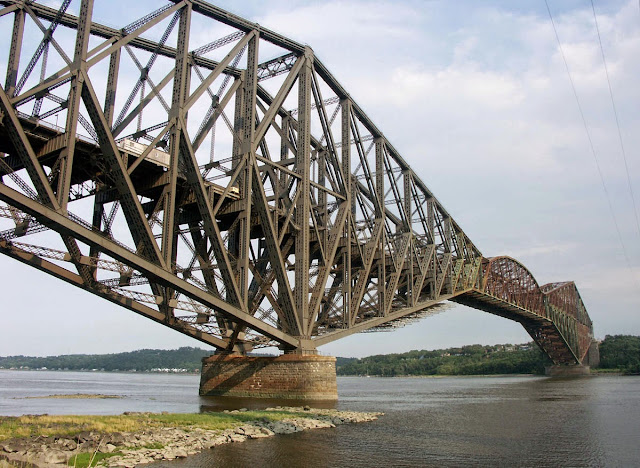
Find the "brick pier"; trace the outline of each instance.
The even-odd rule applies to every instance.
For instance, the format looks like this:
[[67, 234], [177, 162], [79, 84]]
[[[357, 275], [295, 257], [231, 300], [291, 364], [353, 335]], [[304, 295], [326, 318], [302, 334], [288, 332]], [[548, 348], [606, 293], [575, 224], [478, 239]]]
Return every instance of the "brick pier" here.
[[337, 388], [335, 363], [337, 358], [329, 356], [286, 354], [272, 357], [260, 357], [233, 355], [215, 355], [203, 358], [200, 388], [200, 396], [218, 396], [318, 400], [337, 400]]

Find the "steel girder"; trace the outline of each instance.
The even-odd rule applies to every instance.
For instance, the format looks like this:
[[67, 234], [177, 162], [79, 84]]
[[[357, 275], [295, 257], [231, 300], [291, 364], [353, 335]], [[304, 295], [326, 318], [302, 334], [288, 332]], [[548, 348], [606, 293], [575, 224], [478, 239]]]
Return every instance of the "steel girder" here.
[[[122, 28], [114, 29], [92, 21], [93, 0], [80, 0], [79, 17], [67, 13], [68, 0], [57, 10], [29, 1], [1, 0], [0, 20], [12, 19], [4, 87], [0, 91], [2, 122], [0, 126], [0, 186], [1, 252], [86, 290], [226, 351], [243, 352], [270, 344], [304, 353], [351, 333], [384, 327], [420, 315], [445, 300], [501, 300], [500, 314], [521, 321], [544, 350], [548, 333], [561, 335], [576, 357], [584, 356], [584, 329], [590, 326], [584, 307], [566, 308], [580, 297], [564, 284], [543, 294], [532, 276], [514, 260], [486, 260], [454, 220], [375, 125], [309, 48], [200, 0], [173, 1]], [[553, 324], [553, 331], [543, 333], [512, 310]], [[25, 36], [25, 27], [43, 32], [39, 42]], [[29, 63], [19, 63], [32, 53]]]
[[528, 269], [513, 258], [503, 256], [483, 260], [483, 279], [478, 288], [456, 297], [454, 301], [520, 322], [538, 345], [551, 359], [555, 364], [582, 364], [594, 338], [592, 323], [576, 287], [573, 282], [553, 283], [540, 286]]

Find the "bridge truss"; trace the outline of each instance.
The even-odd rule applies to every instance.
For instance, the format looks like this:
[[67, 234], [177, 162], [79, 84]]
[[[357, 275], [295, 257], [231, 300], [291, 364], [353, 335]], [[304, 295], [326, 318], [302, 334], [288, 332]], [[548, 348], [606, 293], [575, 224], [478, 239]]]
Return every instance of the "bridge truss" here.
[[573, 282], [540, 286], [524, 266], [507, 257], [485, 258], [382, 133], [309, 48], [200, 0], [175, 0], [118, 30], [92, 21], [93, 0], [82, 0], [75, 15], [69, 12], [71, 0], [64, 0], [59, 11], [32, 1], [0, 0], [7, 68], [0, 95], [0, 177], [0, 252], [128, 309], [230, 353], [274, 345], [291, 352], [313, 353], [317, 347], [355, 332], [389, 327], [401, 320], [427, 314], [447, 299], [519, 321], [555, 363], [582, 363], [593, 337], [593, 326]]

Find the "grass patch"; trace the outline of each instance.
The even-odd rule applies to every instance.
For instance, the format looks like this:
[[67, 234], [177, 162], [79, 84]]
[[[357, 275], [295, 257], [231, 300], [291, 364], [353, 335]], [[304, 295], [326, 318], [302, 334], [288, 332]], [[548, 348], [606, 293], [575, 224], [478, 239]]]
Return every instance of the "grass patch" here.
[[210, 430], [223, 430], [235, 427], [239, 424], [251, 421], [261, 420], [268, 421], [275, 421], [295, 417], [309, 417], [312, 415], [308, 412], [266, 411], [245, 411], [247, 412], [229, 413], [218, 413], [152, 414], [148, 415], [151, 421], [161, 426], [177, 427], [182, 429], [199, 428]]
[[0, 441], [12, 438], [24, 438], [41, 435], [46, 436], [63, 436], [71, 438], [82, 432], [112, 433], [117, 432], [139, 432], [151, 428], [174, 427], [186, 430], [198, 428], [210, 430], [221, 430], [233, 428], [243, 423], [256, 420], [275, 421], [293, 417], [313, 417], [313, 412], [267, 411], [248, 411], [233, 413], [203, 413], [169, 414], [136, 413], [110, 416], [97, 416], [85, 415], [75, 416], [31, 415], [16, 417], [0, 417]]
[[122, 455], [122, 452], [102, 453], [85, 452], [74, 455], [70, 458], [67, 463], [69, 466], [73, 466], [77, 468], [95, 467], [99, 462], [105, 459], [110, 457]]
[[52, 436], [56, 435], [70, 437], [82, 432], [91, 431], [104, 433], [117, 432], [135, 432], [144, 428], [143, 421], [139, 418], [128, 417], [124, 415], [118, 416], [75, 416], [28, 415], [17, 417], [0, 417], [0, 440], [11, 438], [23, 438], [40, 435], [47, 436]]
[[155, 450], [159, 450], [165, 447], [165, 445], [161, 443], [157, 442], [155, 442], [143, 446], [142, 448], [146, 449]]

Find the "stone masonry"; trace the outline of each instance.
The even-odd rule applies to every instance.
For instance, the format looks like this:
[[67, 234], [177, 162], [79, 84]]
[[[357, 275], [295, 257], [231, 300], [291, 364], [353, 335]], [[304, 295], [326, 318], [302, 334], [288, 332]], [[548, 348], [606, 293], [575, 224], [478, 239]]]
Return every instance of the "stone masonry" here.
[[285, 354], [278, 356], [260, 357], [232, 355], [214, 355], [203, 359], [200, 387], [200, 396], [222, 396], [313, 400], [337, 400], [337, 388], [335, 363], [337, 358], [329, 356]]

